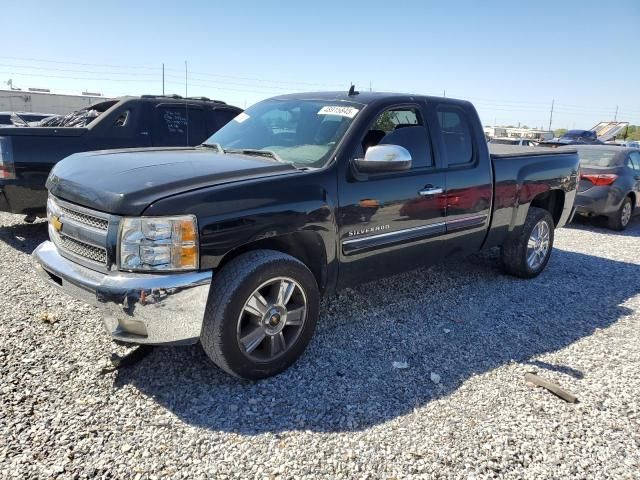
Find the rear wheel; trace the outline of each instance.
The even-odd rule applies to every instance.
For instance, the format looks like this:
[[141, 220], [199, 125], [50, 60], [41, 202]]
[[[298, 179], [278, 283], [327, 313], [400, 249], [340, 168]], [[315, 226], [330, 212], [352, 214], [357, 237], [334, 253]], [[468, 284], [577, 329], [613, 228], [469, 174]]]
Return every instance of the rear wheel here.
[[608, 224], [609, 228], [620, 231], [625, 230], [630, 222], [632, 215], [633, 211], [633, 207], [632, 202], [630, 197], [626, 197], [621, 206], [619, 210], [614, 214], [608, 218]]
[[502, 258], [505, 271], [509, 274], [523, 278], [533, 278], [540, 274], [546, 266], [550, 257], [553, 246], [554, 236], [554, 222], [548, 210], [530, 206], [525, 223], [517, 237], [510, 238], [503, 247]]
[[291, 256], [276, 251], [256, 250], [239, 256], [231, 261], [215, 275], [208, 301], [201, 337], [203, 349], [216, 365], [230, 374], [247, 379], [259, 379], [278, 374], [293, 364], [302, 353], [312, 337], [319, 313], [319, 292], [314, 276], [304, 264]]

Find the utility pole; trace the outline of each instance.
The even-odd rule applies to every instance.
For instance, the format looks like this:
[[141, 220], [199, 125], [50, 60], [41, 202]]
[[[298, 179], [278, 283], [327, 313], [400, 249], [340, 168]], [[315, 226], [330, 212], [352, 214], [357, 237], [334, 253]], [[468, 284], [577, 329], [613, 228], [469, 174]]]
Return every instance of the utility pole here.
[[551, 131], [553, 115], [554, 103], [554, 99], [552, 99], [552, 101], [550, 113], [549, 127], [548, 130]]
[[370, 79], [369, 86], [369, 91], [372, 92], [372, 84]]
[[165, 93], [165, 66], [163, 62], [162, 67], [162, 94], [164, 97]]
[[618, 121], [617, 120], [618, 109], [618, 105], [616, 105], [615, 113], [614, 118], [614, 122]]

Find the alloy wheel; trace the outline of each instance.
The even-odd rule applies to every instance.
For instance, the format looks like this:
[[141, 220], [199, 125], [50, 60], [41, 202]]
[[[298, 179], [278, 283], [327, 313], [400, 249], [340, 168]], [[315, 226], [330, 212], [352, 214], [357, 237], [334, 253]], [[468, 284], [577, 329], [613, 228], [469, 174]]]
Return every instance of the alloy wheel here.
[[303, 329], [307, 314], [307, 302], [305, 293], [300, 284], [291, 278], [283, 277], [276, 277], [265, 282], [255, 289], [246, 301], [238, 319], [237, 330], [237, 340], [241, 350], [247, 357], [256, 362], [262, 362], [271, 361], [287, 352], [295, 343]]
[[548, 255], [550, 238], [550, 229], [549, 224], [544, 220], [540, 220], [534, 227], [529, 238], [527, 245], [527, 263], [530, 269], [535, 271], [542, 265]]

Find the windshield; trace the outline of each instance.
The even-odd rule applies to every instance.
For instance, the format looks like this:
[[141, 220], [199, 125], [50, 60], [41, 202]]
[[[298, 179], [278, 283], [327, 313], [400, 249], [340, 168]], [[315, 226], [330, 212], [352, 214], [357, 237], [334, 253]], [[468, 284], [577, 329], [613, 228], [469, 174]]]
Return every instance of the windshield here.
[[356, 103], [336, 102], [317, 100], [286, 100], [270, 99], [256, 104], [237, 116], [207, 140], [204, 145], [217, 145], [226, 153], [265, 154], [279, 161], [292, 164], [298, 167], [321, 167], [329, 161], [337, 145], [362, 106]]
[[578, 152], [580, 160], [580, 164], [584, 166], [601, 167], [610, 167], [616, 165], [616, 156], [619, 152], [619, 150], [607, 149], [578, 149]]

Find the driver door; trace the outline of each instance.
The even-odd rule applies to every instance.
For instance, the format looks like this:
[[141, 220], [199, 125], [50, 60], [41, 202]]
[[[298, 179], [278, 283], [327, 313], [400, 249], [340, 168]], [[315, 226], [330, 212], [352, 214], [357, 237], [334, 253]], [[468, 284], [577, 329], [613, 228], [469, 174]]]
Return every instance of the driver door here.
[[408, 150], [412, 158], [412, 164], [409, 170], [359, 175], [352, 163], [339, 183], [339, 205], [337, 211], [339, 254], [341, 262], [339, 283], [342, 287], [407, 270], [432, 262], [437, 258], [440, 239], [446, 231], [445, 219], [446, 205], [446, 175], [433, 152], [431, 138], [422, 105], [417, 103], [397, 105], [380, 112], [367, 131], [353, 157], [362, 159], [367, 149], [375, 145], [398, 145]]

